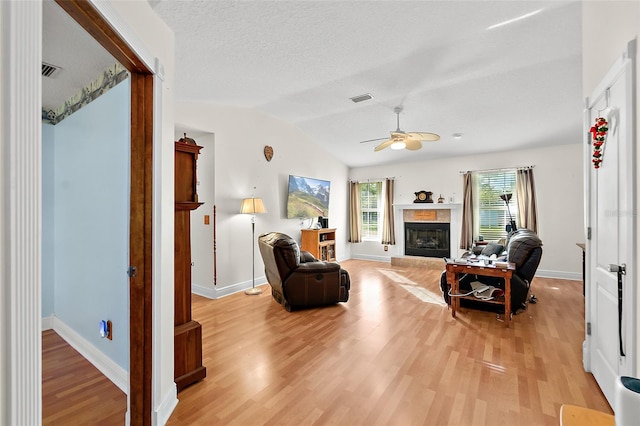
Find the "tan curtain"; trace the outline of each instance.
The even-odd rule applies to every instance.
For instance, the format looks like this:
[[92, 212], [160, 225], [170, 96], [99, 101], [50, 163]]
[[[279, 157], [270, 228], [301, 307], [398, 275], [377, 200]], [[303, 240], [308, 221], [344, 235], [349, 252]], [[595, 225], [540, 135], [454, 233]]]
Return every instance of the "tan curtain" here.
[[521, 169], [516, 172], [516, 194], [518, 206], [518, 218], [519, 220], [517, 226], [520, 228], [525, 228], [537, 233], [538, 220], [537, 219], [537, 208], [533, 170], [534, 169]]
[[361, 219], [360, 196], [360, 186], [358, 182], [350, 182], [349, 187], [349, 242], [356, 243], [361, 243], [361, 225], [362, 219]]
[[468, 172], [463, 174], [463, 199], [462, 222], [461, 231], [460, 248], [468, 250], [472, 247], [473, 239], [473, 214], [474, 216], [473, 207], [473, 192], [472, 173]]
[[385, 192], [383, 222], [381, 243], [384, 245], [395, 245], [394, 216], [393, 204], [394, 194], [394, 180], [390, 179], [385, 179]]

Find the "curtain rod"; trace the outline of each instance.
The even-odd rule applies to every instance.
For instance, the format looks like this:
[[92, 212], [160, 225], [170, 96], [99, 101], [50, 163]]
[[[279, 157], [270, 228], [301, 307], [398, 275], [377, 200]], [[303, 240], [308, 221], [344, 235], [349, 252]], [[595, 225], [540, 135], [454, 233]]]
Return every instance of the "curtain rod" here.
[[347, 181], [352, 182], [363, 182], [380, 181], [384, 181], [385, 179], [394, 180], [395, 180], [395, 177], [385, 177], [383, 178], [373, 178], [358, 180], [350, 179]]
[[509, 167], [501, 168], [487, 169], [477, 170], [461, 171], [458, 173], [462, 174], [469, 173], [490, 172], [493, 172], [509, 170], [523, 170], [532, 169], [536, 166], [534, 165], [530, 165], [532, 166], [525, 166]]

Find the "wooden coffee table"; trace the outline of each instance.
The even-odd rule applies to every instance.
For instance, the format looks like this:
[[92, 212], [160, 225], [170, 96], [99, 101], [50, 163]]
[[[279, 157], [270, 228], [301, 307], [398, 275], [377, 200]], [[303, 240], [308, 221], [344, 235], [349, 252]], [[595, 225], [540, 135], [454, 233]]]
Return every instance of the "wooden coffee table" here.
[[497, 267], [495, 263], [487, 264], [481, 261], [469, 261], [465, 263], [458, 263], [450, 259], [446, 264], [446, 272], [447, 282], [451, 284], [451, 294], [455, 295], [460, 293], [459, 288], [459, 276], [463, 274], [467, 274], [487, 276], [504, 278], [505, 284], [504, 295], [490, 300], [485, 300], [479, 299], [472, 295], [466, 296], [454, 296], [450, 297], [452, 317], [456, 318], [456, 312], [460, 306], [460, 298], [478, 301], [485, 303], [499, 304], [504, 306], [504, 322], [506, 327], [509, 327], [511, 316], [511, 278], [516, 264], [510, 263], [505, 266]]

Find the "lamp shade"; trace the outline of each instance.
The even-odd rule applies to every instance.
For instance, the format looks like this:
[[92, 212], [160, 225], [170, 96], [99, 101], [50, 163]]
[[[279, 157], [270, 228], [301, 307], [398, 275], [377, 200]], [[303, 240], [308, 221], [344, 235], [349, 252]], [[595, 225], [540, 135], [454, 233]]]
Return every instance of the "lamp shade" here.
[[506, 193], [501, 195], [500, 194], [500, 198], [507, 203], [511, 200], [512, 196], [512, 193]]
[[264, 206], [263, 202], [261, 198], [246, 198], [242, 200], [241, 211], [242, 214], [250, 214], [265, 213], [267, 212]]

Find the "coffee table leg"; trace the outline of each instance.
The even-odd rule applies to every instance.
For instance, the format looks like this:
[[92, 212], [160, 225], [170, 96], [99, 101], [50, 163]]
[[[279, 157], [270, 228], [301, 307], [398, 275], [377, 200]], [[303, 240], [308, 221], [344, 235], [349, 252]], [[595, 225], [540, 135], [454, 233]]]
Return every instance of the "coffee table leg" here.
[[[458, 279], [458, 275], [454, 272], [447, 272], [447, 282], [451, 283], [451, 294], [457, 294], [459, 285]], [[458, 302], [459, 302], [457, 297], [453, 297], [449, 297], [450, 302], [450, 306], [452, 311], [452, 317], [455, 318], [456, 316], [456, 311], [458, 306]]]
[[511, 279], [507, 276], [505, 279], [505, 318], [504, 320], [506, 328], [510, 326], [511, 312]]

